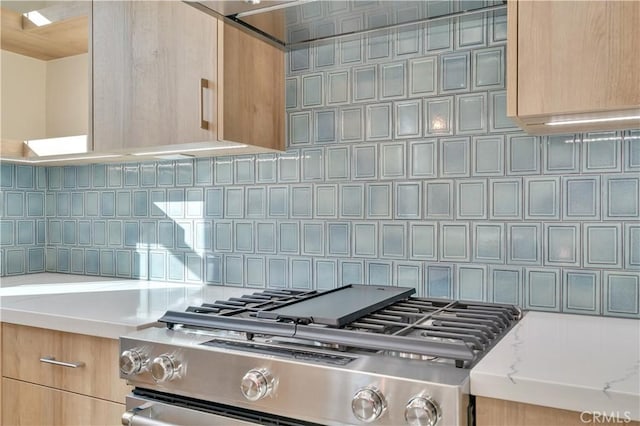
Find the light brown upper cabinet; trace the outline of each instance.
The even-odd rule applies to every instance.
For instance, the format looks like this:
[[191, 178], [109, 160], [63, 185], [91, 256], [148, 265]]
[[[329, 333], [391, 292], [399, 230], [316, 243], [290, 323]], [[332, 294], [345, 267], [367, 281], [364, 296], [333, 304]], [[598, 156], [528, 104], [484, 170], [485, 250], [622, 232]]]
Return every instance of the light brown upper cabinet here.
[[93, 147], [94, 153], [124, 153], [137, 155], [141, 158], [175, 154], [202, 155], [236, 154], [272, 150], [284, 150], [284, 56], [283, 52], [182, 2], [128, 2], [95, 2], [93, 14]]
[[[508, 115], [516, 120], [522, 128], [533, 134], [566, 133], [582, 131], [609, 130], [640, 127], [640, 11], [640, 1], [537, 1], [509, 0], [508, 5], [508, 55], [507, 62], [508, 84]], [[548, 125], [563, 121], [569, 123]], [[603, 120], [594, 122], [585, 120]]]

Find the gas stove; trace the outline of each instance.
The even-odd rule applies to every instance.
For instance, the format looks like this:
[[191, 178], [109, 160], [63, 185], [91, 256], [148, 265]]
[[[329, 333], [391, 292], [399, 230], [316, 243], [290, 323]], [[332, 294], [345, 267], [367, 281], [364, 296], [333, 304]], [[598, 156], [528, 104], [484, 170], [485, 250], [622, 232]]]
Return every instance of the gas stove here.
[[121, 338], [120, 375], [135, 387], [128, 399], [123, 424], [132, 425], [203, 424], [341, 425], [369, 423], [383, 425], [464, 425], [473, 423], [473, 402], [469, 394], [469, 371], [521, 317], [521, 311], [515, 306], [413, 297], [414, 289], [382, 286], [351, 285], [324, 292], [287, 290], [266, 290], [227, 300], [189, 307], [185, 312], [169, 311], [159, 320], [167, 328], [150, 328]]

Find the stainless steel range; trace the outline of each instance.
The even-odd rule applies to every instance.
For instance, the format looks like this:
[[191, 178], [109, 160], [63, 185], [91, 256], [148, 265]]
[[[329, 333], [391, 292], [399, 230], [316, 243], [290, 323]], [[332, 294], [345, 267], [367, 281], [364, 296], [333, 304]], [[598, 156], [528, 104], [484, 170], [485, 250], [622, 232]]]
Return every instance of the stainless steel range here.
[[184, 312], [169, 311], [159, 320], [168, 327], [147, 329], [120, 339], [121, 355], [120, 362], [121, 376], [135, 387], [127, 402], [127, 411], [123, 416], [124, 425], [224, 425], [237, 424], [306, 425], [310, 424], [337, 425], [370, 423], [378, 425], [464, 425], [473, 423], [473, 398], [469, 396], [469, 370], [522, 316], [515, 306], [412, 297], [413, 289], [395, 287], [351, 285], [325, 292], [284, 290], [268, 290], [189, 308]]

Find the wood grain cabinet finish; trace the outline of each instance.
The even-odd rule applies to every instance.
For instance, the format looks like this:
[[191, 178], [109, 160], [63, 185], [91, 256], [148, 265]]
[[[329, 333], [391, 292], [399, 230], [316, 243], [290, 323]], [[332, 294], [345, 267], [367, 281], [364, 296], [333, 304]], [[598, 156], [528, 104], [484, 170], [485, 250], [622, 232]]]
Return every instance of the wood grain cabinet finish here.
[[[582, 426], [586, 424], [622, 424], [632, 426], [640, 426], [640, 422], [634, 421], [628, 421], [624, 419], [624, 413], [619, 413], [620, 418], [603, 417], [596, 413], [594, 418], [592, 413], [587, 412], [583, 414], [578, 412], [503, 400], [483, 397], [476, 397], [476, 426], [539, 426], [543, 425]], [[613, 413], [605, 413], [610, 417]]]
[[[116, 340], [11, 324], [2, 323], [2, 423], [7, 425], [20, 424], [36, 424], [28, 420], [37, 414], [29, 412], [28, 405], [38, 406], [43, 416], [40, 424], [53, 424], [47, 419], [49, 415], [61, 424], [83, 424], [80, 420], [89, 412], [99, 415], [119, 411], [120, 415], [124, 412], [124, 401], [129, 389], [124, 380], [119, 378], [118, 365], [118, 341]], [[41, 359], [52, 357], [58, 361], [83, 364], [78, 369], [42, 362]], [[93, 424], [116, 424], [107, 418], [94, 417]], [[83, 412], [74, 415], [66, 413], [68, 406]], [[68, 417], [79, 421], [66, 423], [67, 415], [79, 416], [81, 417]], [[14, 391], [24, 396], [17, 400]], [[75, 406], [79, 401], [84, 404]]]
[[581, 131], [610, 130], [640, 127], [640, 119], [586, 124], [551, 126], [543, 124], [549, 122], [640, 115], [640, 56], [638, 52], [640, 36], [640, 1], [546, 1], [510, 0], [508, 4], [507, 111], [525, 130], [533, 134], [566, 133]]
[[5, 390], [5, 396], [2, 401], [3, 409], [2, 425], [11, 426], [92, 426], [121, 425], [120, 419], [125, 410], [125, 405], [91, 397], [9, 378], [2, 378], [2, 384]]
[[[95, 152], [133, 152], [152, 151], [159, 148], [184, 150], [211, 147], [214, 151], [189, 151], [193, 155], [214, 155], [284, 149], [284, 53], [182, 2], [95, 2], [93, 13], [93, 147]], [[224, 150], [224, 141], [250, 145], [246, 148]]]

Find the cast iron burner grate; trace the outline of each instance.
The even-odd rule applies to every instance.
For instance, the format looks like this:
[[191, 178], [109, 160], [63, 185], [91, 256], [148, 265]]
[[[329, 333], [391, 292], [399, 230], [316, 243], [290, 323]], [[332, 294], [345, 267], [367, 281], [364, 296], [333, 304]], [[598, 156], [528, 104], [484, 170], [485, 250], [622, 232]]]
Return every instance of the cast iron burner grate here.
[[186, 312], [214, 315], [226, 316], [255, 317], [257, 312], [262, 310], [273, 309], [292, 302], [306, 299], [312, 296], [317, 295], [317, 291], [279, 290], [264, 290], [266, 291], [256, 292], [250, 295], [244, 295], [241, 297], [234, 297], [227, 300], [217, 301], [213, 303], [205, 303], [200, 306], [191, 306], [186, 309]]
[[236, 298], [190, 307], [184, 312], [168, 311], [158, 320], [173, 329], [175, 325], [199, 328], [224, 330], [245, 333], [249, 341], [256, 336], [296, 338], [350, 349], [381, 352], [386, 354], [422, 359], [440, 358], [453, 361], [457, 367], [470, 368], [520, 319], [521, 313], [517, 306], [413, 297], [396, 301], [369, 314], [364, 315], [340, 328], [272, 319], [256, 318], [259, 311], [268, 311], [293, 302], [318, 297], [317, 291], [267, 290]]

